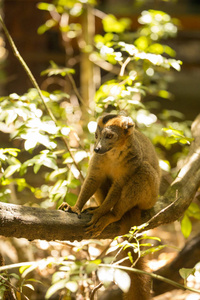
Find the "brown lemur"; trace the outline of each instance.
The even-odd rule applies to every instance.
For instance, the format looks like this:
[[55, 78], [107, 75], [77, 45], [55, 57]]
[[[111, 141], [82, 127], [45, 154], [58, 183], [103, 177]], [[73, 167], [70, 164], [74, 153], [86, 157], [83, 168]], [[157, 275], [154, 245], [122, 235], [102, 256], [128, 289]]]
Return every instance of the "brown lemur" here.
[[[95, 135], [96, 140], [94, 150], [89, 166], [86, 178], [82, 187], [77, 201], [74, 206], [70, 206], [66, 203], [61, 204], [60, 209], [71, 212], [77, 213], [79, 217], [85, 204], [93, 195], [98, 205], [98, 207], [88, 211], [92, 216], [91, 220], [88, 224], [86, 231], [91, 234], [91, 237], [97, 237], [108, 225], [121, 219], [129, 224], [129, 226], [139, 225], [140, 221], [140, 210], [150, 209], [155, 203], [158, 197], [160, 181], [160, 170], [157, 156], [154, 148], [149, 139], [135, 128], [133, 120], [129, 117], [119, 114], [108, 114], [99, 118]], [[151, 299], [138, 292], [141, 296], [132, 296], [126, 299]], [[132, 209], [136, 207], [137, 214], [136, 220], [130, 220]], [[126, 214], [127, 218], [121, 218]]]

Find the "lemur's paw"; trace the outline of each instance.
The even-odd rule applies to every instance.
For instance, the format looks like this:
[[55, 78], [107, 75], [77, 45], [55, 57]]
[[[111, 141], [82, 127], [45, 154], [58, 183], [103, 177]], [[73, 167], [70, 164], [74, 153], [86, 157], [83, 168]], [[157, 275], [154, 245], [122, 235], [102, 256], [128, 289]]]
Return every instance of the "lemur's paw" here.
[[75, 206], [71, 206], [65, 202], [63, 202], [59, 207], [59, 208], [57, 209], [62, 210], [66, 212], [75, 213], [78, 215], [78, 218], [81, 218], [81, 212], [79, 208]]

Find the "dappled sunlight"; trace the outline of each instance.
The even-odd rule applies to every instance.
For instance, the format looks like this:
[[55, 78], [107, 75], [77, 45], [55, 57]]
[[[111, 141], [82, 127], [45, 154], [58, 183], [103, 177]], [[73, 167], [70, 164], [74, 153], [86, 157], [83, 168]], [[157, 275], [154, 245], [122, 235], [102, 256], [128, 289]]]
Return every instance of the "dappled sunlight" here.
[[157, 119], [156, 115], [149, 113], [145, 112], [147, 111], [140, 110], [137, 115], [137, 121], [139, 124], [143, 124], [147, 126], [147, 127], [150, 126], [157, 121]]

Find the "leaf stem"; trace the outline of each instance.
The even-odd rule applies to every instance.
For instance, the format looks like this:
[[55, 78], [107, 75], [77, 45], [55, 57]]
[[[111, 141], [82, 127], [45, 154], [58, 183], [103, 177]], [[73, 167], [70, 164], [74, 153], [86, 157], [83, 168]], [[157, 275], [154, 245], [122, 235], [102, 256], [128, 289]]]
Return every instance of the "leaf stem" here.
[[152, 273], [148, 272], [138, 269], [124, 266], [118, 265], [100, 264], [99, 263], [99, 267], [111, 268], [120, 269], [126, 271], [133, 272], [139, 274], [143, 274], [148, 275], [153, 278], [159, 280], [163, 281], [176, 287], [183, 290], [188, 290], [192, 292], [194, 292], [200, 294], [200, 290], [194, 289], [187, 286], [185, 286], [174, 281], [159, 275]]

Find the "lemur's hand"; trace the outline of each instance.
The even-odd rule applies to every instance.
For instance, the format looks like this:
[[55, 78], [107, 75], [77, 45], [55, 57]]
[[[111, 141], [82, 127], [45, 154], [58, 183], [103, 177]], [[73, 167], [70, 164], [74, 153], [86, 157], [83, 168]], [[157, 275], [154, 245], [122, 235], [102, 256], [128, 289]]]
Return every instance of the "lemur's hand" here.
[[76, 206], [71, 206], [65, 202], [63, 202], [59, 207], [59, 208], [57, 209], [62, 210], [66, 212], [75, 213], [78, 215], [78, 218], [81, 218], [81, 212], [79, 208], [75, 205]]

